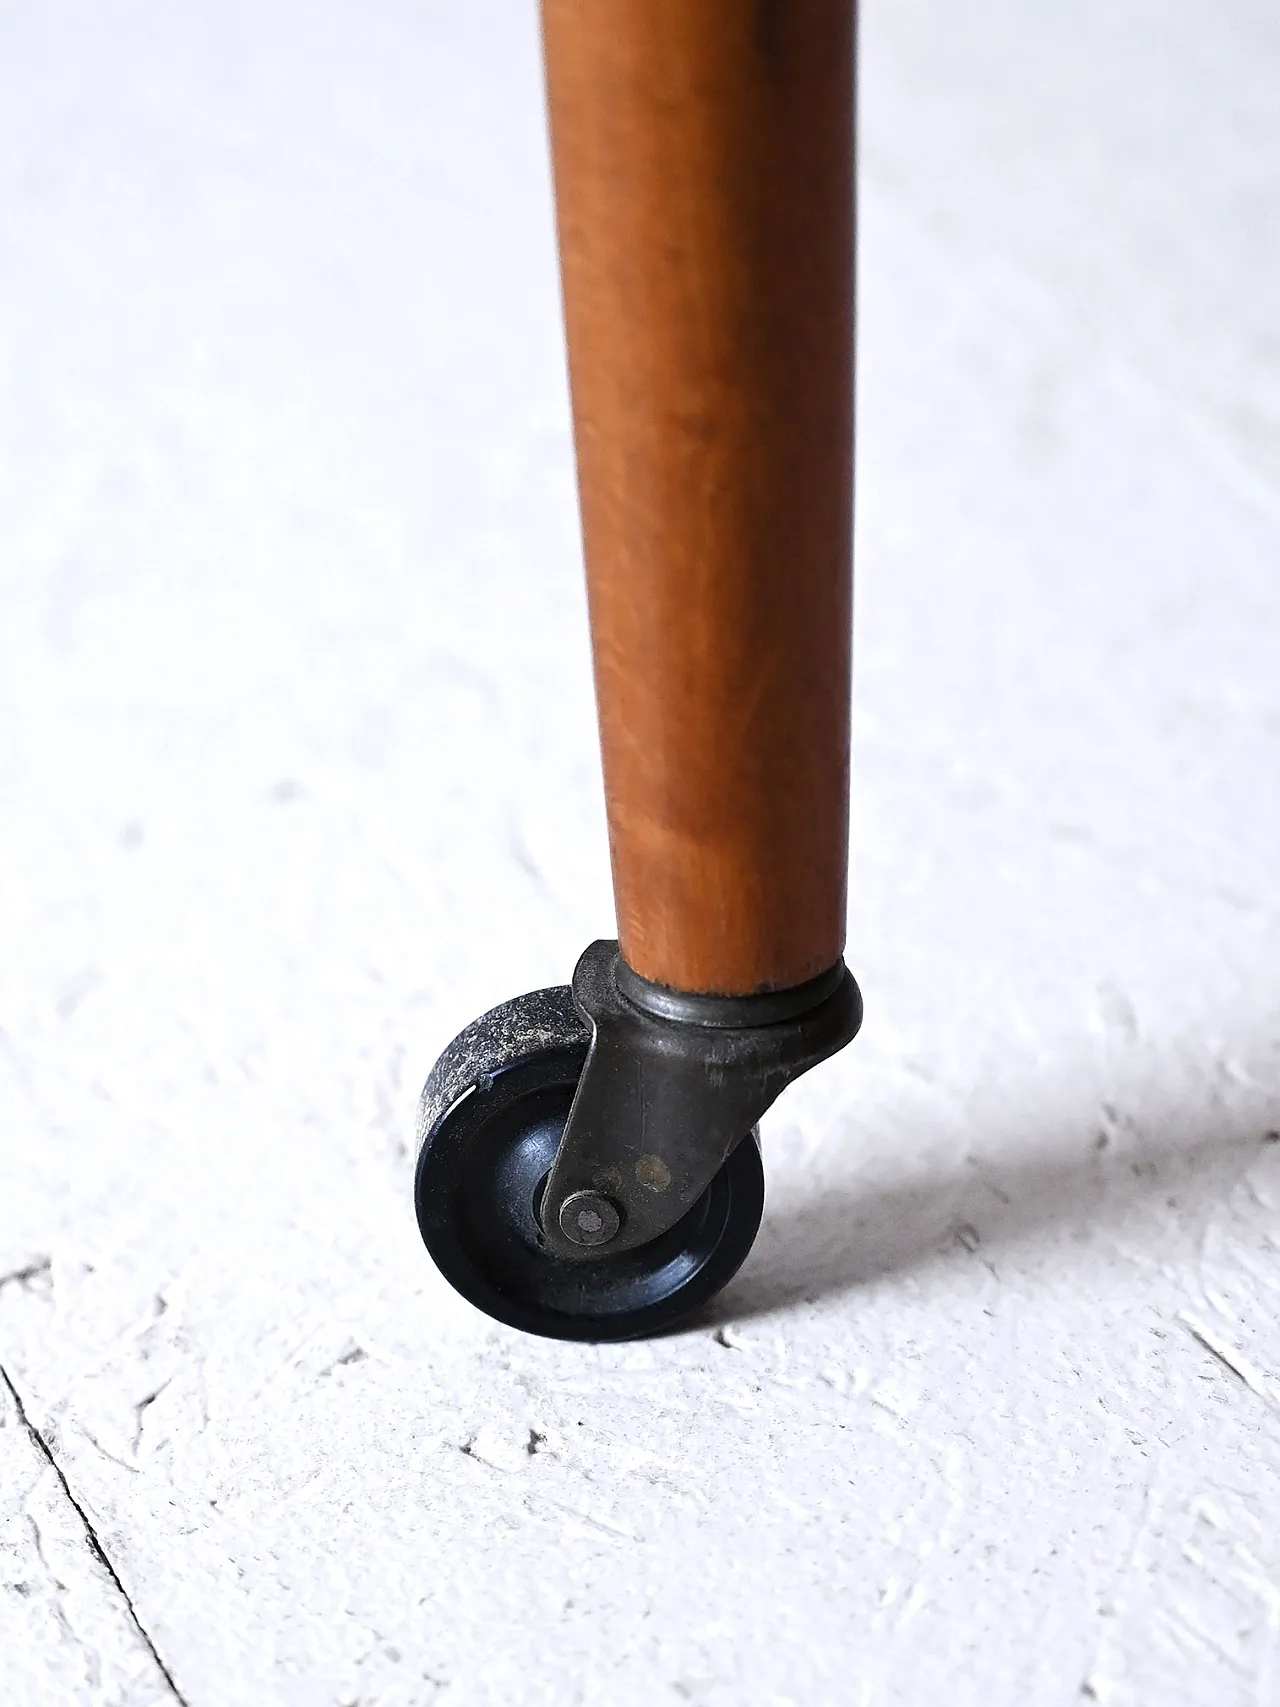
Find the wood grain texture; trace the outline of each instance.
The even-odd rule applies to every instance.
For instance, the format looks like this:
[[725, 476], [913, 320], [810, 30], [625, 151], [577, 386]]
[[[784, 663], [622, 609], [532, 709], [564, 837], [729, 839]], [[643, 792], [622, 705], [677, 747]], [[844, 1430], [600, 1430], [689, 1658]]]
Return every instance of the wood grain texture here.
[[626, 959], [642, 975], [682, 989], [739, 994], [798, 983], [828, 968], [843, 950], [847, 867], [853, 422], [854, 18], [850, 0], [698, 0], [543, 0], [543, 21], [566, 323], [595, 670], [619, 934]]

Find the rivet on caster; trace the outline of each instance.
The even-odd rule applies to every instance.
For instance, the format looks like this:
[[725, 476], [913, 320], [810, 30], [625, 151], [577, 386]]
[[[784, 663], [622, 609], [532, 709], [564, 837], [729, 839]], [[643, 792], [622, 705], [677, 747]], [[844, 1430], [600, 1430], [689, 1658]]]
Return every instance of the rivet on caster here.
[[427, 1081], [420, 1107], [416, 1203], [421, 1235], [440, 1270], [459, 1292], [491, 1316], [527, 1332], [564, 1339], [620, 1340], [658, 1332], [711, 1298], [739, 1268], [756, 1237], [765, 1198], [757, 1121], [791, 1080], [853, 1039], [861, 1019], [860, 993], [843, 963], [797, 989], [741, 999], [683, 995], [637, 978], [619, 957], [616, 943], [601, 941], [584, 951], [570, 986], [532, 992], [501, 1005], [473, 1022], [445, 1049]]

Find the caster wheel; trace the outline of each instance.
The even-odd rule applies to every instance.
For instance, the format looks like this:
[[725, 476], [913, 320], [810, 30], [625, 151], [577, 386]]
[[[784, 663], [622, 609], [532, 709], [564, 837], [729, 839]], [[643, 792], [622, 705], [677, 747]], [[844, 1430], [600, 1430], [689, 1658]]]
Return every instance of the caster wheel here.
[[473, 1022], [442, 1055], [423, 1092], [415, 1194], [419, 1226], [429, 1254], [455, 1289], [489, 1316], [525, 1332], [564, 1340], [617, 1341], [659, 1333], [713, 1297], [737, 1271], [754, 1242], [763, 1211], [764, 1179], [756, 1130], [740, 1141], [701, 1197], [676, 1225], [646, 1245], [610, 1256], [574, 1258], [557, 1255], [547, 1245], [536, 1217], [541, 1191], [558, 1149], [590, 1040], [566, 987], [522, 996]]

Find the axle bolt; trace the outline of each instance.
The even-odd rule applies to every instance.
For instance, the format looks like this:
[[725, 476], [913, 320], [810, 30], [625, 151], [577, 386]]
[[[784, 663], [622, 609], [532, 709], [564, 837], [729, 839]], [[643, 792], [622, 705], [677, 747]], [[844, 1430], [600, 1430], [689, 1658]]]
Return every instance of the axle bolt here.
[[580, 1246], [598, 1246], [606, 1244], [616, 1236], [621, 1225], [621, 1217], [618, 1209], [609, 1198], [590, 1190], [580, 1190], [569, 1195], [561, 1206], [558, 1218], [560, 1230], [569, 1241]]

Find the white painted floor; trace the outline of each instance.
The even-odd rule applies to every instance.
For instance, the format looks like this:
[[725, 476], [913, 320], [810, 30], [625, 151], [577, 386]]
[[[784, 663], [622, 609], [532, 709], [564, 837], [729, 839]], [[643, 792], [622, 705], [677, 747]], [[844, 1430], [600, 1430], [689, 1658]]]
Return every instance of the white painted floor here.
[[9, 1704], [240, 1707], [906, 1703], [923, 1707], [1280, 1702], [1280, 12], [1265, 0], [869, 0], [864, 20], [855, 820], [850, 947], [869, 1015], [858, 1044], [792, 1091], [765, 1126], [770, 1202], [754, 1256], [709, 1317], [663, 1342], [604, 1350], [535, 1342], [488, 1323], [435, 1277], [409, 1211], [414, 1101], [435, 1054], [465, 1020], [510, 993], [567, 978], [579, 948], [612, 925], [580, 576], [534, 15], [528, 0], [45, 0], [0, 11], [0, 1467], [0, 1696]]

